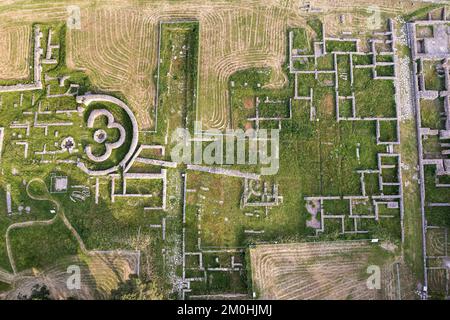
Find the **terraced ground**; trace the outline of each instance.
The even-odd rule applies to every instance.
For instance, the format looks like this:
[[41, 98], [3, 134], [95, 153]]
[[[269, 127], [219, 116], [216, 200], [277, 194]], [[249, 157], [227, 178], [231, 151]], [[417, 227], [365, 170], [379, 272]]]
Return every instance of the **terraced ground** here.
[[[89, 27], [69, 33], [69, 45], [73, 54], [68, 56], [71, 66], [85, 69], [90, 72], [94, 83], [101, 88], [122, 92], [130, 100], [130, 105], [140, 111], [142, 128], [151, 128], [155, 124], [149, 116], [154, 100], [155, 85], [148, 75], [153, 74], [157, 61], [157, 56], [158, 22], [166, 20], [198, 19], [200, 26], [201, 51], [199, 62], [199, 94], [198, 99], [199, 107], [197, 117], [201, 119], [206, 127], [224, 129], [229, 122], [227, 85], [229, 78], [234, 72], [252, 67], [265, 66], [273, 68], [276, 75], [273, 80], [273, 85], [281, 87], [286, 80], [280, 68], [284, 58], [286, 19], [290, 14], [286, 8], [276, 6], [248, 7], [236, 6], [223, 3], [215, 5], [205, 2], [194, 6], [185, 2], [174, 6], [154, 7], [150, 10], [132, 9], [119, 10], [115, 7], [106, 9], [92, 10], [88, 8], [82, 11], [82, 20]], [[217, 28], [219, 22], [221, 27]]]
[[258, 245], [250, 249], [250, 253], [252, 269], [253, 289], [262, 299], [334, 299], [338, 300], [349, 299], [382, 299], [386, 293], [382, 290], [368, 289], [366, 282], [370, 275], [366, 272], [369, 265], [375, 264], [380, 266], [382, 271], [381, 281], [382, 288], [386, 288], [386, 282], [388, 278], [387, 269], [383, 269], [392, 261], [388, 252], [365, 241], [355, 241], [337, 242], [298, 243], [271, 245]]
[[23, 79], [29, 77], [29, 65], [31, 30], [31, 25], [18, 25], [14, 26], [10, 25], [0, 25], [0, 80], [15, 79]]
[[155, 91], [151, 75], [156, 61], [156, 54], [152, 36], [155, 31], [155, 20], [150, 17], [146, 17], [139, 11], [131, 9], [123, 10], [106, 9], [98, 10], [86, 9], [82, 11], [82, 24], [90, 27], [77, 30], [68, 33], [68, 54], [67, 61], [69, 67], [87, 70], [90, 75], [95, 80], [95, 85], [103, 90], [120, 92], [128, 98], [129, 105], [135, 110], [141, 128], [147, 128], [152, 125], [150, 115]]
[[[136, 255], [131, 252], [110, 251], [112, 252], [94, 252], [88, 256], [72, 256], [61, 259], [42, 270], [34, 273], [34, 274], [29, 271], [18, 274], [14, 279], [14, 284], [16, 289], [5, 293], [2, 297], [0, 293], [0, 299], [16, 299], [18, 294], [28, 295], [35, 284], [45, 284], [50, 290], [54, 299], [65, 299], [69, 298], [84, 299], [106, 298], [110, 295], [111, 291], [117, 288], [120, 283], [128, 279], [130, 275], [135, 273], [138, 267], [139, 261]], [[80, 290], [69, 290], [67, 287], [68, 273], [68, 265], [79, 266], [81, 283]]]
[[[94, 5], [87, 1], [77, 2], [81, 9], [81, 29], [68, 32], [67, 37], [69, 50], [67, 56], [68, 67], [84, 69], [91, 78], [94, 85], [100, 89], [121, 92], [127, 99], [129, 104], [138, 115], [141, 129], [146, 130], [154, 128], [154, 120], [151, 115], [155, 102], [155, 85], [154, 76], [157, 64], [158, 38], [158, 24], [159, 20], [195, 19], [200, 22], [200, 33], [198, 113], [197, 118], [202, 120], [204, 127], [225, 129], [229, 124], [227, 85], [229, 78], [234, 72], [252, 67], [271, 67], [274, 71], [270, 86], [279, 88], [287, 82], [281, 68], [286, 58], [286, 29], [304, 24], [305, 20], [299, 7], [303, 3], [293, 0], [250, 1], [225, 2], [203, 1], [168, 2], [162, 1], [141, 1], [137, 4], [120, 1], [99, 2]], [[0, 6], [0, 16], [5, 23], [13, 19], [31, 23], [35, 21], [66, 20], [68, 1], [62, 0], [49, 3], [43, 2], [38, 3], [17, 1], [17, 5], [8, 5]], [[358, 0], [353, 2], [343, 1], [332, 3], [324, 1], [312, 1], [312, 5], [319, 7], [326, 13], [330, 10], [341, 10], [356, 7], [366, 12], [368, 4], [379, 4], [381, 10], [391, 13], [400, 13], [406, 6], [410, 11], [421, 6], [410, 1], [391, 2], [386, 0], [371, 1]]]
[[442, 298], [446, 295], [448, 295], [450, 285], [449, 270], [444, 267], [448, 262], [448, 249], [449, 245], [448, 234], [448, 229], [443, 227], [432, 227], [427, 229], [426, 237], [427, 255], [427, 261], [428, 283], [430, 295], [433, 299]]

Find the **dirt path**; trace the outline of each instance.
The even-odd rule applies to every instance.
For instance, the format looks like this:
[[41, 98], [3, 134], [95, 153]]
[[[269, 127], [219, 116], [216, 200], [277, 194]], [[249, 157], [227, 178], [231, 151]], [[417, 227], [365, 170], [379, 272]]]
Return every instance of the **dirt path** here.
[[85, 245], [83, 241], [78, 233], [66, 217], [63, 211], [61, 210], [59, 211], [58, 212], [60, 217], [65, 225], [76, 239], [82, 252], [87, 255], [89, 255], [92, 253], [87, 250]]

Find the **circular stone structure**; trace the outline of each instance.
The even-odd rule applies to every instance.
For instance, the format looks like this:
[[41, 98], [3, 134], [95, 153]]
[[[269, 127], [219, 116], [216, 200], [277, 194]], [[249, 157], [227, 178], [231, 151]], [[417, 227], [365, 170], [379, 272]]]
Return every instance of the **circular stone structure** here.
[[94, 132], [94, 141], [98, 143], [102, 143], [105, 142], [108, 136], [105, 130], [101, 129], [99, 129]]
[[61, 148], [62, 150], [66, 150], [71, 153], [75, 146], [75, 142], [73, 138], [69, 136], [69, 137], [64, 138], [61, 143]]
[[[126, 131], [124, 127], [120, 123], [116, 122], [114, 115], [109, 111], [105, 109], [96, 109], [91, 111], [88, 118], [87, 123], [87, 128], [93, 128], [95, 121], [99, 117], [104, 116], [108, 119], [107, 128], [111, 129], [113, 128], [119, 130], [119, 139], [113, 143], [105, 142], [104, 145], [106, 150], [103, 154], [98, 156], [93, 154], [92, 151], [91, 146], [88, 145], [85, 149], [85, 153], [90, 160], [96, 162], [103, 162], [109, 159], [112, 154], [113, 150], [118, 148], [122, 146], [125, 142], [126, 138]], [[95, 139], [95, 133], [94, 134], [94, 141]]]
[[[94, 102], [105, 102], [113, 104], [119, 107], [125, 111], [131, 123], [131, 132], [126, 132], [123, 126], [116, 122], [112, 114], [107, 109], [95, 109], [90, 111], [87, 122], [87, 128], [93, 128], [94, 120], [99, 116], [105, 116], [108, 120], [107, 128], [115, 128], [119, 130], [119, 140], [112, 143], [105, 142], [107, 138], [104, 131], [105, 135], [103, 142], [106, 148], [106, 153], [100, 156], [93, 155], [91, 148], [89, 145], [85, 148], [85, 152], [89, 159], [95, 162], [99, 162], [106, 161], [111, 154], [112, 149], [118, 148], [124, 144], [127, 133], [131, 135], [131, 142], [127, 152], [117, 165], [101, 170], [97, 170], [89, 169], [85, 163], [80, 161], [76, 164], [81, 170], [90, 175], [95, 176], [107, 175], [116, 171], [121, 167], [125, 167], [128, 162], [131, 158], [135, 151], [138, 143], [138, 137], [139, 133], [137, 121], [131, 109], [122, 101], [112, 96], [99, 94], [87, 94], [76, 98], [77, 103], [82, 104], [87, 107]], [[102, 133], [103, 130], [99, 129], [94, 132], [94, 142], [100, 143], [95, 140], [97, 137], [97, 133]]]

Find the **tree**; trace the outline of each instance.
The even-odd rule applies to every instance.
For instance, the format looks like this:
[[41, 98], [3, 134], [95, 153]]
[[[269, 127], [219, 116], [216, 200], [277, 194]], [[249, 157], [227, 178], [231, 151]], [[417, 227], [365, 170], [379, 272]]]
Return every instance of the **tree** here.
[[51, 300], [49, 288], [45, 285], [41, 285], [37, 284], [35, 285], [34, 285], [31, 291], [31, 293], [29, 297], [27, 295], [23, 295], [19, 293], [18, 298], [20, 300]]

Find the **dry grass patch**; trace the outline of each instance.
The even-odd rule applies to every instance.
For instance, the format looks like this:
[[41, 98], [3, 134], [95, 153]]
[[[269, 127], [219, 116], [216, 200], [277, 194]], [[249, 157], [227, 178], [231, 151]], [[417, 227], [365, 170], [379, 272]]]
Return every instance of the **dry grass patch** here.
[[157, 55], [156, 44], [156, 36], [157, 22], [154, 17], [144, 15], [140, 11], [133, 9], [101, 9], [97, 10], [85, 9], [82, 13], [81, 20], [83, 26], [81, 30], [68, 30], [68, 48], [67, 63], [70, 68], [85, 70], [91, 78], [94, 85], [103, 90], [120, 92], [125, 95], [139, 122], [140, 129], [148, 129], [153, 126], [151, 114], [155, 90], [151, 75], [153, 74]]
[[23, 79], [28, 77], [30, 73], [30, 66], [29, 61], [30, 51], [31, 25], [24, 25], [10, 26], [6, 27], [0, 24], [0, 79], [4, 80], [7, 79]]
[[[264, 299], [298, 299], [302, 300], [317, 299], [331, 299], [335, 300], [352, 299], [381, 299], [397, 295], [393, 292], [397, 287], [392, 272], [392, 259], [389, 254], [378, 246], [372, 245], [366, 241], [338, 241], [334, 242], [299, 243], [272, 245], [258, 245], [250, 250], [251, 265], [254, 290]], [[371, 290], [367, 288], [366, 282], [370, 275], [366, 272], [369, 265], [380, 265], [381, 271], [381, 290]]]
[[[98, 252], [88, 256], [78, 256], [68, 257], [41, 271], [33, 269], [18, 274], [13, 284], [13, 289], [0, 295], [0, 299], [17, 299], [18, 294], [29, 296], [32, 290], [35, 285], [45, 285], [49, 289], [52, 299], [66, 299], [75, 297], [77, 299], [104, 299], [109, 297], [112, 290], [116, 289], [120, 283], [127, 280], [137, 270], [139, 261], [134, 253], [115, 251], [109, 252]], [[69, 290], [67, 286], [67, 281], [73, 273], [68, 272], [68, 266], [78, 266], [80, 270], [81, 281], [79, 290]]]

